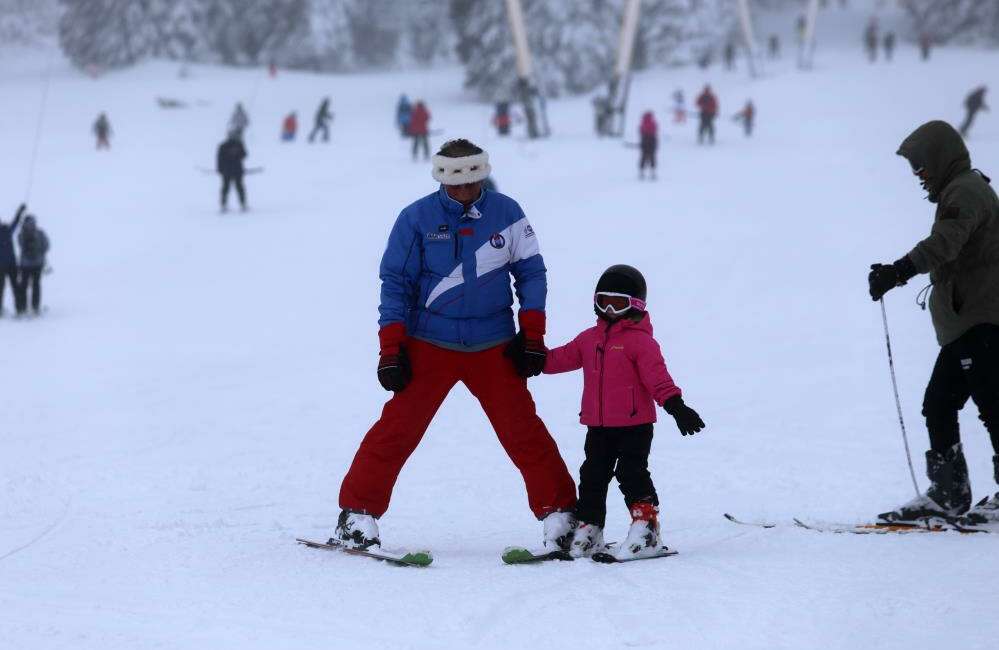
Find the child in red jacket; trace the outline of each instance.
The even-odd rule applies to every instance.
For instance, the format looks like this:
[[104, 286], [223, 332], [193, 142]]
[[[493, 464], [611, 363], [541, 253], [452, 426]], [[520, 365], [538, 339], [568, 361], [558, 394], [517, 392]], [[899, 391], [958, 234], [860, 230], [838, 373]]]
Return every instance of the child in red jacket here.
[[603, 529], [605, 522], [607, 493], [611, 478], [616, 476], [632, 517], [632, 524], [625, 542], [614, 552], [619, 560], [657, 555], [661, 550], [658, 516], [659, 501], [648, 468], [648, 461], [656, 418], [655, 404], [660, 405], [674, 418], [683, 436], [704, 429], [704, 422], [694, 410], [684, 404], [681, 393], [668, 372], [646, 310], [646, 282], [638, 270], [626, 265], [615, 265], [606, 270], [598, 281], [594, 301], [598, 324], [584, 331], [568, 344], [549, 351], [544, 370], [547, 375], [583, 369], [584, 383], [580, 420], [588, 429], [585, 444], [585, 460], [580, 469], [579, 496], [576, 508], [578, 523], [569, 549], [572, 557], [587, 557], [604, 550]]

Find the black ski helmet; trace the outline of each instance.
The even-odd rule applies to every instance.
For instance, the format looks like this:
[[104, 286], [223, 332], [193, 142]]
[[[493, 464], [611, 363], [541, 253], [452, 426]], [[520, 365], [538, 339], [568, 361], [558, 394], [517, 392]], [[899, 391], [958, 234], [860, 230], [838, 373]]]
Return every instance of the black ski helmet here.
[[647, 296], [647, 286], [644, 278], [640, 271], [628, 265], [619, 264], [611, 266], [600, 276], [596, 288], [596, 292], [604, 291], [625, 294], [646, 302]]

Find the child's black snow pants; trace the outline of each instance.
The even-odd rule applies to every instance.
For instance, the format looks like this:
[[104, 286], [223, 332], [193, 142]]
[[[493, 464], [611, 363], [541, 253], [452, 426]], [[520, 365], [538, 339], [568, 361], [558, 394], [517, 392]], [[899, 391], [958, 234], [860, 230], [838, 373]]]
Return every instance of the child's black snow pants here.
[[575, 513], [579, 521], [604, 527], [609, 483], [616, 476], [627, 508], [637, 501], [648, 500], [658, 506], [658, 498], [648, 468], [648, 461], [653, 435], [652, 423], [628, 427], [589, 427], [585, 442], [585, 459], [580, 469], [579, 494]]

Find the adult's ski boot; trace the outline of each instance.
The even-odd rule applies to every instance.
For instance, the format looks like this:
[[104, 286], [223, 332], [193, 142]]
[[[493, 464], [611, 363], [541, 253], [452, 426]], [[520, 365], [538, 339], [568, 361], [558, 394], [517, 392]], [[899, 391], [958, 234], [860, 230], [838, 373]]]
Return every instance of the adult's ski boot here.
[[569, 547], [577, 521], [574, 515], [569, 512], [554, 512], [543, 518], [543, 545], [546, 551], [552, 552], [557, 551], [567, 551]]
[[603, 551], [605, 547], [602, 528], [594, 524], [583, 522], [579, 523], [573, 534], [569, 549], [570, 555], [574, 558], [580, 558], [591, 557], [594, 553]]
[[365, 550], [374, 547], [380, 547], [379, 531], [376, 520], [373, 516], [346, 510], [342, 510], [338, 518], [338, 522], [333, 537], [329, 540], [329, 544], [337, 544], [351, 548]]
[[878, 521], [882, 523], [897, 524], [920, 523], [923, 519], [936, 517], [952, 520], [966, 513], [971, 505], [971, 493], [966, 462], [961, 445], [959, 442], [943, 453], [930, 450], [926, 452], [927, 475], [931, 483], [926, 492], [894, 510], [879, 514]]
[[[999, 525], [999, 492], [996, 492], [991, 498], [987, 497], [981, 500], [962, 517], [958, 521], [958, 525], [973, 527], [991, 525]], [[997, 483], [999, 483], [999, 455], [993, 456], [994, 470], [994, 476]]]
[[630, 506], [632, 521], [627, 537], [620, 547], [613, 554], [618, 560], [625, 560], [658, 555], [661, 551], [660, 528], [658, 518], [658, 508], [650, 501], [639, 501]]

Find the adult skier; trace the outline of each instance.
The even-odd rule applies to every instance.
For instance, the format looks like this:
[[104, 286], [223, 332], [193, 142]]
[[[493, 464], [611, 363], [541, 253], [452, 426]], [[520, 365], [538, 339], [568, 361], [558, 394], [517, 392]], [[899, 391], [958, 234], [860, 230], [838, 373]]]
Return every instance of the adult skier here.
[[297, 116], [297, 112], [293, 111], [285, 117], [282, 123], [281, 140], [286, 142], [290, 142], [295, 140], [297, 133], [298, 123]]
[[3, 313], [3, 295], [6, 281], [9, 280], [14, 298], [16, 312], [19, 316], [25, 310], [18, 277], [17, 261], [13, 243], [13, 234], [19, 224], [26, 209], [25, 205], [21, 203], [11, 224], [0, 223], [0, 317]]
[[639, 126], [640, 144], [639, 178], [644, 180], [646, 167], [650, 168], [652, 181], [656, 179], [656, 169], [657, 163], [656, 156], [658, 145], [658, 124], [652, 111], [646, 111], [643, 115]]
[[944, 121], [932, 121], [919, 127], [903, 141], [897, 153], [907, 159], [931, 202], [937, 205], [931, 234], [893, 264], [873, 264], [869, 279], [870, 296], [879, 301], [888, 290], [903, 285], [919, 273], [929, 273], [933, 289], [928, 302], [938, 342], [942, 346], [925, 393], [923, 407], [931, 448], [926, 452], [927, 474], [931, 484], [926, 493], [890, 512], [878, 516], [884, 522], [912, 522], [929, 516], [958, 517], [970, 525], [999, 521], [999, 494], [983, 500], [970, 510], [972, 499], [967, 467], [959, 436], [958, 413], [971, 397], [990, 435], [994, 453], [995, 480], [999, 482], [999, 291], [999, 201], [986, 176], [972, 168], [968, 150], [958, 132]]
[[242, 138], [243, 134], [248, 127], [249, 123], [248, 115], [241, 102], [238, 102], [229, 120], [228, 129], [229, 132], [236, 132], [239, 137]]
[[922, 60], [929, 60], [933, 42], [932, 36], [927, 32], [922, 32], [919, 36], [919, 46]]
[[244, 176], [244, 160], [247, 154], [239, 132], [234, 130], [230, 133], [228, 138], [219, 145], [216, 158], [217, 162], [217, 173], [222, 176], [221, 199], [221, 211], [225, 213], [228, 209], [227, 204], [230, 187], [235, 186], [242, 210], [246, 211], [246, 194], [243, 180]]
[[718, 100], [712, 91], [710, 85], [706, 85], [704, 89], [697, 99], [696, 104], [699, 110], [700, 120], [698, 132], [698, 143], [702, 145], [706, 137], [713, 146], [715, 140], [715, 133], [714, 122], [719, 110], [719, 105]]
[[966, 98], [964, 103], [966, 110], [966, 116], [960, 128], [961, 135], [966, 138], [973, 122], [978, 112], [982, 110], [990, 110], [985, 103], [985, 94], [987, 90], [986, 86], [980, 86], [971, 92]]
[[492, 121], [493, 126], [497, 129], [498, 135], [502, 137], [509, 135], [511, 130], [512, 120], [509, 102], [503, 101], [496, 104], [496, 111]]
[[400, 132], [403, 138], [409, 137], [409, 128], [412, 111], [412, 106], [407, 96], [405, 94], [401, 95], [396, 107], [396, 125]]
[[879, 33], [877, 19], [872, 17], [865, 28], [864, 35], [864, 43], [870, 62], [875, 62], [877, 58], [879, 40]]
[[751, 137], [753, 131], [755, 119], [755, 106], [751, 100], [748, 100], [742, 110], [735, 114], [732, 118], [736, 121], [741, 121], [744, 129], [744, 133], [746, 137]]
[[318, 134], [322, 132], [323, 138], [323, 142], [328, 142], [330, 137], [329, 124], [333, 119], [333, 115], [330, 109], [330, 97], [325, 97], [322, 101], [315, 115], [314, 122], [314, 127], [309, 136], [308, 141], [313, 143]]
[[46, 262], [46, 256], [49, 249], [49, 241], [45, 232], [37, 226], [36, 218], [32, 215], [27, 215], [19, 233], [18, 240], [21, 254], [20, 259], [20, 287], [22, 303], [26, 309], [28, 303], [29, 287], [31, 298], [31, 308], [36, 315], [40, 313], [41, 303], [41, 278]]
[[421, 148], [425, 159], [430, 159], [429, 143], [428, 139], [429, 133], [429, 122], [431, 118], [430, 112], [422, 101], [417, 101], [411, 113], [409, 127], [409, 133], [413, 140], [412, 149], [412, 157], [415, 162]]
[[889, 31], [884, 35], [883, 44], [886, 61], [891, 62], [896, 43], [896, 36], [893, 31]]
[[[381, 285], [378, 379], [383, 388], [394, 393], [374, 426], [367, 432], [340, 487], [339, 503], [342, 510], [331, 542], [363, 548], [381, 545], [376, 519], [385, 513], [399, 472], [420, 441], [437, 410], [455, 384], [461, 381], [481, 404], [507, 454], [523, 475], [531, 510], [543, 524], [543, 542], [548, 551], [566, 548], [574, 526], [575, 486], [553, 440], [537, 414], [525, 379], [542, 373], [547, 353], [544, 345], [546, 285], [546, 271], [536, 235], [519, 205], [506, 195], [481, 189], [491, 170], [487, 153], [471, 142], [461, 139], [447, 142], [433, 158], [433, 178], [441, 184], [438, 190], [403, 209], [392, 229], [380, 268]], [[510, 276], [519, 302], [520, 332], [515, 334]]]
[[770, 59], [780, 59], [780, 40], [778, 34], [771, 34], [768, 39], [768, 54]]
[[734, 69], [735, 53], [735, 44], [728, 40], [723, 49], [723, 59], [726, 71]]
[[106, 113], [102, 112], [99, 115], [93, 126], [93, 131], [96, 137], [96, 147], [98, 150], [103, 149], [110, 149], [110, 145], [109, 138], [111, 134], [111, 127]]

